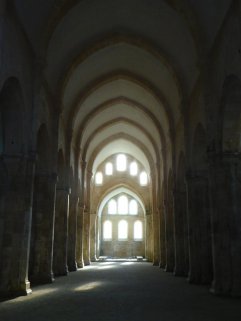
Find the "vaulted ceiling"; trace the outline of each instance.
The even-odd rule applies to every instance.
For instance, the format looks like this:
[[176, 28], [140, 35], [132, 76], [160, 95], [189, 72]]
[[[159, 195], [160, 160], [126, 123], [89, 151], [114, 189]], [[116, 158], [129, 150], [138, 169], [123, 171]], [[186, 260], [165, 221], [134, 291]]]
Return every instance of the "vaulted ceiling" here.
[[51, 91], [61, 99], [62, 117], [66, 131], [72, 131], [74, 144], [80, 148], [84, 160], [91, 162], [95, 170], [104, 159], [115, 152], [125, 152], [137, 157], [148, 170], [156, 163], [161, 161], [161, 152], [166, 145], [173, 141], [175, 130], [182, 119], [185, 98], [190, 94], [199, 76], [199, 67], [212, 46], [232, 0], [188, 0], [184, 1], [174, 0], [118, 0], [47, 0], [43, 1], [15, 0], [15, 11], [37, 57], [45, 61], [44, 75]]

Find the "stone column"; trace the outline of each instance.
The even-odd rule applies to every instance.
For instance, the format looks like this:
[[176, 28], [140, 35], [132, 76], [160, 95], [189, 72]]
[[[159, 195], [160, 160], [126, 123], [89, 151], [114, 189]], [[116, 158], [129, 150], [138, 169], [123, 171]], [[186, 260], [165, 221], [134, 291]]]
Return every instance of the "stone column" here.
[[83, 221], [83, 255], [84, 265], [90, 265], [90, 214], [87, 208], [84, 210]]
[[56, 192], [56, 202], [55, 219], [54, 242], [54, 246], [53, 267], [54, 275], [59, 276], [68, 274], [67, 258], [68, 240], [68, 227], [69, 207], [69, 203], [70, 187], [62, 187], [58, 186]]
[[30, 272], [30, 281], [36, 284], [50, 283], [54, 281], [53, 272], [53, 251], [54, 231], [55, 209], [56, 187], [57, 175], [54, 173], [51, 174], [47, 173], [38, 173], [35, 178], [34, 202], [33, 207], [33, 222], [31, 239]]
[[187, 183], [188, 215], [189, 250], [189, 273], [188, 278], [190, 283], [203, 284], [209, 284], [212, 279], [212, 261], [211, 238], [211, 227], [209, 193], [207, 173], [203, 171], [188, 171], [186, 179]]
[[0, 297], [8, 297], [22, 295], [26, 295], [32, 292], [30, 288], [30, 283], [28, 279], [28, 271], [31, 229], [32, 209], [32, 201], [33, 181], [35, 166], [35, 156], [17, 155], [1, 155], [0, 164], [0, 251], [1, 255], [0, 272]]
[[146, 252], [145, 254], [146, 258], [148, 261], [152, 261], [153, 251], [153, 241], [152, 224], [152, 217], [149, 211], [150, 210], [146, 210], [145, 224], [146, 228], [146, 235], [145, 244]]
[[90, 259], [93, 263], [94, 262], [97, 260], [96, 252], [97, 236], [97, 224], [96, 220], [97, 216], [96, 213], [91, 213], [90, 216]]
[[241, 296], [241, 153], [229, 153], [218, 155], [212, 155], [210, 162], [210, 178], [211, 192], [212, 214], [212, 239], [214, 276], [211, 291], [216, 294], [230, 295], [235, 296]]
[[167, 203], [166, 211], [165, 226], [165, 231], [166, 241], [165, 239], [166, 247], [166, 266], [165, 268], [166, 272], [173, 272], [174, 270], [175, 259], [174, 242], [174, 219], [173, 214], [174, 216], [173, 209], [173, 200], [174, 199], [170, 198]]
[[187, 276], [188, 270], [188, 258], [189, 254], [188, 249], [188, 243], [187, 224], [186, 191], [176, 190], [174, 192], [174, 237], [175, 257], [175, 261], [174, 274], [177, 276]]
[[82, 268], [84, 267], [83, 252], [83, 224], [84, 210], [84, 206], [81, 204], [79, 204], [77, 208], [77, 225], [76, 244], [76, 259], [78, 268]]
[[69, 214], [68, 235], [68, 267], [69, 271], [76, 271], [77, 269], [77, 263], [76, 258], [77, 258], [76, 254], [77, 238], [77, 215], [79, 198], [76, 196], [72, 196], [72, 194], [70, 195]]
[[159, 213], [157, 208], [152, 215], [153, 218], [152, 223], [153, 221], [153, 226], [152, 228], [154, 236], [153, 245], [153, 265], [155, 266], [159, 266], [160, 258], [160, 226]]
[[164, 269], [166, 266], [166, 243], [165, 226], [165, 206], [163, 203], [163, 206], [159, 209], [160, 221], [160, 261], [159, 266]]

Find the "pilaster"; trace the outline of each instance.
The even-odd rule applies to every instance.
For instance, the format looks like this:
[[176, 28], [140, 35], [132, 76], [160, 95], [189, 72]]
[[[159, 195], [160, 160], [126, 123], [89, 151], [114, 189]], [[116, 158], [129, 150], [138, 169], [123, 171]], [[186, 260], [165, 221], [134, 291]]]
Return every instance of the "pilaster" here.
[[211, 290], [213, 293], [222, 295], [241, 296], [241, 248], [241, 196], [241, 153], [229, 152], [219, 154], [209, 154], [210, 172], [211, 199], [212, 209], [212, 240], [214, 276]]
[[1, 154], [0, 165], [0, 175], [1, 179], [0, 186], [0, 222], [2, 227], [0, 231], [0, 250], [1, 254], [0, 273], [0, 297], [9, 297], [21, 295], [27, 295], [31, 293], [30, 283], [28, 279], [28, 268], [30, 244], [32, 209], [33, 179], [35, 168], [35, 163], [36, 157], [34, 153], [29, 153], [29, 155], [20, 154], [8, 155]]
[[53, 265], [54, 275], [58, 276], [63, 275], [67, 275], [68, 273], [67, 259], [68, 239], [68, 229], [69, 207], [69, 202], [70, 188], [67, 186], [57, 186], [56, 193], [56, 201], [55, 220], [54, 243], [54, 254]]
[[209, 284], [212, 280], [212, 260], [211, 237], [211, 229], [210, 206], [209, 198], [208, 175], [207, 171], [192, 171], [188, 171], [186, 176], [187, 190], [188, 227], [189, 249], [189, 271], [188, 278], [190, 283], [203, 284]]

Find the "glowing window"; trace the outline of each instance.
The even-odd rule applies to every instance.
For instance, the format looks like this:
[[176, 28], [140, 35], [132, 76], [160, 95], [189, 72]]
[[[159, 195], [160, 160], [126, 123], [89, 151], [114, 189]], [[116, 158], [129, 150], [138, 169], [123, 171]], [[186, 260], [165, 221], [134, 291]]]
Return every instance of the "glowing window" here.
[[106, 162], [105, 169], [105, 174], [110, 176], [111, 175], [113, 174], [113, 167], [112, 163], [108, 162], [107, 164]]
[[136, 221], [134, 224], [134, 239], [137, 240], [142, 240], [143, 238], [143, 226], [141, 221]]
[[117, 157], [116, 162], [117, 170], [120, 171], [125, 171], [127, 166], [127, 160], [125, 155], [123, 154], [119, 154]]
[[129, 214], [136, 215], [138, 212], [138, 205], [136, 200], [132, 199], [129, 204]]
[[118, 200], [118, 214], [128, 214], [128, 198], [124, 195], [123, 195], [119, 197]]
[[101, 172], [97, 172], [95, 176], [95, 181], [96, 185], [102, 185], [103, 183], [103, 174]]
[[126, 240], [128, 237], [128, 225], [127, 221], [123, 220], [121, 220], [118, 224], [118, 239], [121, 240]]
[[113, 199], [109, 201], [108, 204], [108, 214], [117, 214], [117, 202]]
[[140, 173], [140, 178], [139, 176], [140, 180], [140, 185], [142, 186], [146, 186], [148, 182], [148, 180], [147, 173], [143, 171], [143, 172]]
[[130, 165], [130, 175], [135, 176], [137, 175], [138, 171], [138, 166], [136, 162], [132, 162]]
[[103, 239], [106, 240], [111, 240], [112, 238], [112, 222], [110, 221], [105, 221], [103, 225]]

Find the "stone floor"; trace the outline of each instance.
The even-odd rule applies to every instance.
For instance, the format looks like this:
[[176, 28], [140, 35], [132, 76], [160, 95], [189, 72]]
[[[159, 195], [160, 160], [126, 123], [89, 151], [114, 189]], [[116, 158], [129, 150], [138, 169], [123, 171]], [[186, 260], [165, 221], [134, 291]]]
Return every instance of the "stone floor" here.
[[21, 297], [0, 303], [0, 321], [26, 321], [30, 320], [37, 321], [70, 321], [74, 320], [93, 321], [188, 321], [241, 321], [241, 299], [222, 298], [211, 295], [206, 287], [191, 285], [186, 282], [184, 278], [177, 278], [170, 273], [166, 273], [146, 262], [100, 262], [73, 273], [70, 273], [68, 277], [62, 277], [55, 279], [55, 284], [35, 287], [32, 294], [27, 297]]

